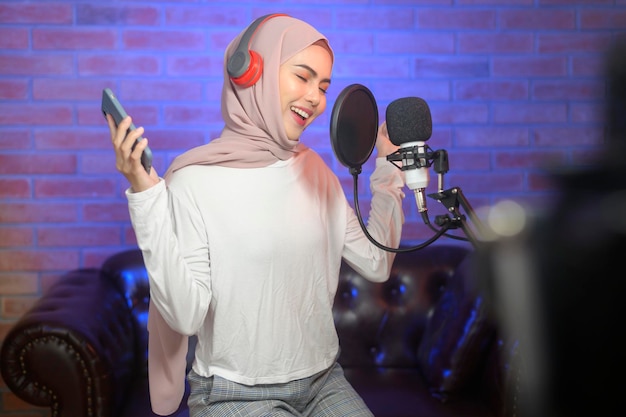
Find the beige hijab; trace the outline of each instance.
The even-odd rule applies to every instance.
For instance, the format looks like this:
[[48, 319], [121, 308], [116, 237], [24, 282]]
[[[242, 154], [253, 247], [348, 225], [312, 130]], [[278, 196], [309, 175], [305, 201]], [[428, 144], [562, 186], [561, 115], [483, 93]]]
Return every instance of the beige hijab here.
[[[333, 55], [327, 40], [323, 35], [310, 25], [300, 20], [286, 16], [276, 16], [264, 22], [253, 36], [250, 47], [263, 57], [264, 69], [261, 78], [251, 87], [239, 87], [230, 81], [225, 64], [221, 106], [225, 126], [220, 137], [205, 145], [192, 149], [176, 158], [166, 173], [166, 178], [173, 172], [187, 165], [196, 164], [214, 164], [233, 167], [260, 167], [267, 166], [279, 160], [286, 160], [305, 148], [298, 142], [290, 141], [286, 134], [280, 109], [279, 80], [279, 69], [280, 65], [310, 45], [320, 40], [325, 41], [329, 51]], [[233, 54], [243, 34], [243, 32], [231, 42], [226, 51], [225, 62]]]
[[[207, 144], [192, 149], [176, 158], [164, 176], [167, 181], [171, 174], [184, 166], [196, 164], [210, 164], [246, 168], [267, 166], [279, 160], [285, 160], [307, 148], [299, 142], [289, 141], [285, 131], [280, 106], [279, 83], [279, 66], [296, 54], [319, 40], [329, 43], [325, 37], [310, 25], [300, 20], [286, 16], [277, 16], [266, 21], [258, 28], [251, 41], [251, 48], [260, 54], [264, 62], [263, 73], [255, 85], [246, 88], [238, 86], [231, 82], [227, 74], [226, 63], [235, 50], [245, 30], [233, 40], [226, 50], [224, 68], [224, 82], [221, 105], [225, 126], [220, 137]], [[148, 363], [150, 398], [153, 412], [159, 415], [168, 415], [177, 410], [184, 395], [188, 344], [188, 337], [171, 330], [151, 300], [149, 307], [148, 328], [149, 333], [148, 350]]]

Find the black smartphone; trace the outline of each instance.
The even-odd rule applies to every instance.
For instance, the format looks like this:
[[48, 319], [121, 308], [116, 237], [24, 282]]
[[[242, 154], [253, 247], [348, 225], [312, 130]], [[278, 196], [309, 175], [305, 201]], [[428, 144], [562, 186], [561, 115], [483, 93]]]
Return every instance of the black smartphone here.
[[[120, 102], [110, 88], [105, 88], [103, 91], [101, 108], [104, 115], [111, 114], [117, 126], [127, 115], [127, 114]], [[150, 173], [152, 162], [152, 152], [150, 148], [146, 146], [141, 156], [141, 162], [147, 173]], [[135, 125], [132, 122], [128, 131], [136, 129]], [[139, 137], [132, 148], [133, 150], [138, 141], [143, 140], [143, 137]]]

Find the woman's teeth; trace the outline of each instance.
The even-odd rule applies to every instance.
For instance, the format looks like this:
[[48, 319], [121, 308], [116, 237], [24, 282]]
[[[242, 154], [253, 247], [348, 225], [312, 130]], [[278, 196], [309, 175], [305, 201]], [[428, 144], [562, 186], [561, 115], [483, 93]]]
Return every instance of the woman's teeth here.
[[292, 106], [291, 109], [294, 112], [304, 119], [308, 119], [310, 115], [306, 112], [298, 108]]

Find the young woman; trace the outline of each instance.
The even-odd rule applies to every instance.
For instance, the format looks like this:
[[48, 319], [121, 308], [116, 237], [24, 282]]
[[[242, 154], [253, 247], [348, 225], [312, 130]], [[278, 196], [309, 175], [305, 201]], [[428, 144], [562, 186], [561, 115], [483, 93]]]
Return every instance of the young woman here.
[[[150, 277], [151, 293], [149, 360], [152, 407], [159, 414], [173, 413], [183, 396], [187, 336], [198, 335], [193, 367], [187, 376], [191, 390], [188, 402], [191, 416], [372, 416], [371, 412], [346, 380], [338, 363], [339, 343], [333, 321], [332, 307], [342, 258], [371, 281], [385, 281], [389, 276], [394, 254], [379, 249], [367, 239], [334, 174], [314, 151], [300, 142], [301, 133], [326, 109], [334, 56], [326, 38], [308, 23], [283, 15], [273, 15], [255, 23], [256, 29], [239, 34], [226, 49], [222, 109], [225, 125], [221, 136], [176, 158], [162, 179], [153, 168], [148, 175], [139, 161], [147, 140], [130, 149], [143, 128], [127, 133], [130, 116], [118, 126], [108, 118], [118, 169], [131, 182], [127, 194], [133, 227]], [[379, 156], [370, 179], [372, 198], [367, 230], [379, 242], [396, 248], [400, 243], [404, 178], [399, 170], [384, 158], [397, 149], [388, 139], [384, 124], [380, 127], [376, 145]], [[258, 53], [264, 64], [259, 79], [246, 86], [229, 71], [229, 61], [241, 42]]]

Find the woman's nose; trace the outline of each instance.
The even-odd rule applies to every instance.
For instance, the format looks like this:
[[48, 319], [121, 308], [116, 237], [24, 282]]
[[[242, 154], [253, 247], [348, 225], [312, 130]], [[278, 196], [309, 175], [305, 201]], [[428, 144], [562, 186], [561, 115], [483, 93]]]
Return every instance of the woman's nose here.
[[319, 105], [321, 94], [319, 88], [315, 87], [311, 88], [309, 88], [307, 92], [306, 98], [309, 102], [315, 106]]

